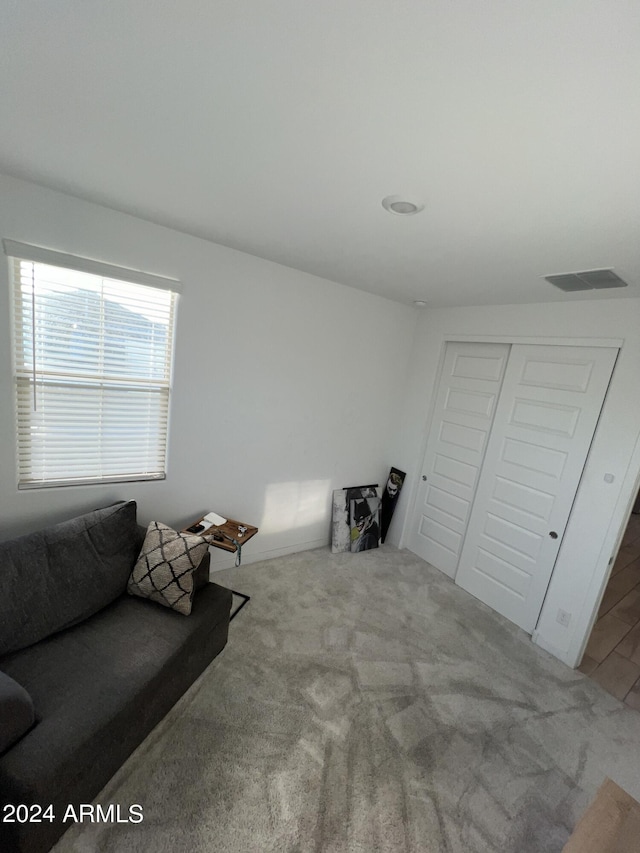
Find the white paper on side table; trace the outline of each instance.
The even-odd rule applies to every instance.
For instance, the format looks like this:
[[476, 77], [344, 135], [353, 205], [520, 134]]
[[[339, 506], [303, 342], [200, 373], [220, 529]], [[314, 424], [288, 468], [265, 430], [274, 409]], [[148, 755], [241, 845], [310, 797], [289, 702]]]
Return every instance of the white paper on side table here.
[[201, 522], [203, 524], [207, 527], [210, 526], [220, 526], [226, 523], [226, 519], [216, 513], [212, 511], [205, 515]]

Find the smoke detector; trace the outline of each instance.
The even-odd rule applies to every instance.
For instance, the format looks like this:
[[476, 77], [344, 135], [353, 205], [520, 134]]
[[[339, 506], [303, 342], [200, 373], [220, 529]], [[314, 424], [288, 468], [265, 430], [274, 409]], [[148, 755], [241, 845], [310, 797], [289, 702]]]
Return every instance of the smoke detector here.
[[565, 292], [570, 292], [587, 290], [592, 289], [606, 289], [624, 287], [628, 286], [626, 282], [619, 277], [612, 269], [598, 269], [579, 272], [544, 276], [544, 279], [554, 286]]

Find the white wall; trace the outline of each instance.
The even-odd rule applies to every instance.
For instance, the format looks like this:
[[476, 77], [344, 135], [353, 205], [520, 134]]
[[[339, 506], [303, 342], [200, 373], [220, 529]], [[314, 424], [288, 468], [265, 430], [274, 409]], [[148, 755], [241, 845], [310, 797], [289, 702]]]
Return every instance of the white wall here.
[[[395, 414], [400, 404], [416, 319], [411, 308], [195, 238], [28, 183], [0, 176], [0, 236], [179, 279], [184, 284], [178, 311], [167, 480], [159, 482], [17, 491], [16, 487], [7, 264], [0, 264], [0, 538], [4, 539], [124, 497], [137, 499], [140, 521], [155, 519], [179, 525], [209, 509], [258, 525], [261, 533], [245, 546], [245, 562], [329, 542], [331, 490], [360, 482], [383, 481], [394, 460], [389, 454]], [[213, 558], [219, 568], [230, 563], [218, 550]]]
[[[590, 621], [608, 574], [608, 562], [615, 549], [617, 536], [633, 496], [640, 467], [640, 451], [637, 447], [640, 431], [640, 298], [625, 299], [516, 306], [512, 305], [434, 310], [421, 314], [415, 344], [402, 425], [392, 446], [393, 456], [412, 473], [404, 496], [403, 515], [395, 531], [395, 539], [402, 543], [407, 541], [426, 441], [431, 401], [437, 377], [438, 365], [445, 339], [460, 336], [478, 339], [535, 337], [553, 344], [554, 338], [623, 339], [623, 344], [604, 407], [534, 638], [541, 645], [572, 666], [579, 662], [582, 643], [590, 628]], [[573, 615], [567, 629], [556, 622], [559, 607]], [[613, 483], [604, 483], [605, 472], [615, 475]]]
[[[419, 315], [414, 348], [415, 310], [30, 184], [0, 176], [0, 236], [180, 279], [184, 285], [178, 313], [168, 476], [160, 482], [18, 491], [15, 484], [14, 416], [9, 334], [7, 264], [0, 264], [0, 538], [7, 538], [126, 496], [138, 500], [141, 522], [155, 518], [178, 526], [209, 508], [259, 525], [261, 533], [244, 549], [247, 561], [327, 543], [329, 537], [331, 489], [364, 481], [383, 481], [391, 464], [409, 472], [387, 541], [401, 545], [405, 539], [424, 451], [431, 399], [444, 340], [448, 337], [547, 337], [622, 338], [624, 343], [538, 626], [537, 641], [573, 666], [608, 572], [608, 563], [635, 489], [640, 463], [640, 299], [428, 310]], [[561, 627], [554, 618], [559, 607], [573, 614], [569, 628]], [[220, 551], [214, 553], [218, 568], [229, 563]], [[613, 484], [603, 482], [605, 472], [615, 475]]]

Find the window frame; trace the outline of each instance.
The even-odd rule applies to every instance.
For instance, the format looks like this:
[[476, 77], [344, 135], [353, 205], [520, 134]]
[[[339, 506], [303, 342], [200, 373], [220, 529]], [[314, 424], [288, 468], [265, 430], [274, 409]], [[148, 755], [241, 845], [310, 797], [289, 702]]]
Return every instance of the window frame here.
[[[2, 244], [9, 265], [10, 313], [17, 488], [21, 490], [164, 480], [167, 474], [171, 401], [172, 395], [177, 313], [181, 285], [178, 280], [5, 239]], [[156, 352], [149, 350], [149, 376], [143, 370], [126, 375], [130, 381], [109, 378], [105, 373], [76, 355], [74, 359], [87, 373], [83, 381], [70, 381], [63, 368], [47, 369], [47, 380], [38, 379], [36, 359], [34, 373], [30, 371], [25, 354], [25, 336], [18, 342], [18, 334], [29, 314], [24, 309], [22, 284], [18, 273], [21, 262], [46, 264], [64, 270], [84, 273], [104, 279], [96, 293], [101, 317], [108, 301], [114, 302], [114, 295], [109, 299], [107, 280], [116, 288], [121, 281], [133, 287], [127, 296], [144, 293], [140, 286], [171, 292], [168, 301], [163, 300], [162, 310], [167, 322], [167, 340], [159, 351], [164, 374], [160, 380], [150, 375], [158, 357]], [[114, 474], [113, 463], [105, 464], [105, 457], [98, 453], [99, 465], [66, 477], [53, 473], [49, 477], [34, 474], [36, 454], [32, 453], [30, 437], [37, 422], [37, 407], [24, 414], [25, 382], [28, 394], [35, 396], [37, 386], [43, 393], [62, 388], [63, 406], [72, 407], [74, 399], [73, 384], [77, 384], [78, 394], [75, 399], [80, 405], [86, 405], [82, 396], [83, 391], [92, 396], [98, 408], [122, 405], [145, 424], [141, 433], [138, 424], [138, 438], [148, 443], [151, 436], [159, 470], [123, 470]], [[95, 442], [101, 446], [107, 431], [106, 420], [100, 415], [95, 426], [87, 426], [87, 436], [99, 429], [99, 437]], [[98, 348], [107, 346], [108, 336], [106, 325], [101, 324], [92, 340]], [[69, 432], [62, 437], [67, 444], [55, 459], [54, 465], [63, 466], [65, 456], [69, 457]], [[127, 447], [126, 437], [106, 440], [107, 455], [120, 445]], [[85, 457], [88, 463], [95, 455], [85, 449]], [[31, 342], [34, 347], [36, 331], [34, 321]], [[49, 431], [56, 421], [49, 419]], [[135, 459], [135, 451], [131, 451], [129, 460]], [[142, 454], [145, 463], [151, 457]], [[134, 435], [135, 422], [129, 435]]]

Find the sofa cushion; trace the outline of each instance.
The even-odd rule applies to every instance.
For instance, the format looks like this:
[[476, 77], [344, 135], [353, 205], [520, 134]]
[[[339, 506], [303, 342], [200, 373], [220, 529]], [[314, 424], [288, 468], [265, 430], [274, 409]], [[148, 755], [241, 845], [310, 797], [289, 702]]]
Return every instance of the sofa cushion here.
[[210, 583], [196, 593], [189, 618], [125, 594], [85, 622], [2, 659], [1, 668], [26, 687], [33, 699], [39, 723], [0, 759], [0, 803], [53, 803], [56, 823], [13, 825], [0, 823], [0, 850], [47, 851], [70, 824], [61, 822], [68, 804], [88, 803], [226, 644], [232, 595], [229, 589]]
[[197, 535], [177, 532], [163, 523], [152, 521], [149, 525], [141, 552], [128, 581], [127, 590], [131, 595], [149, 599], [186, 615], [191, 613], [194, 585], [194, 574], [208, 550], [208, 541]]
[[128, 577], [134, 564], [139, 546], [135, 502], [129, 501], [94, 511], [38, 532], [0, 543], [0, 655], [27, 647], [52, 634], [82, 621], [106, 606], [125, 591]]
[[31, 727], [35, 720], [35, 714], [33, 702], [28, 692], [9, 676], [0, 671], [0, 755], [4, 752], [24, 735]]

